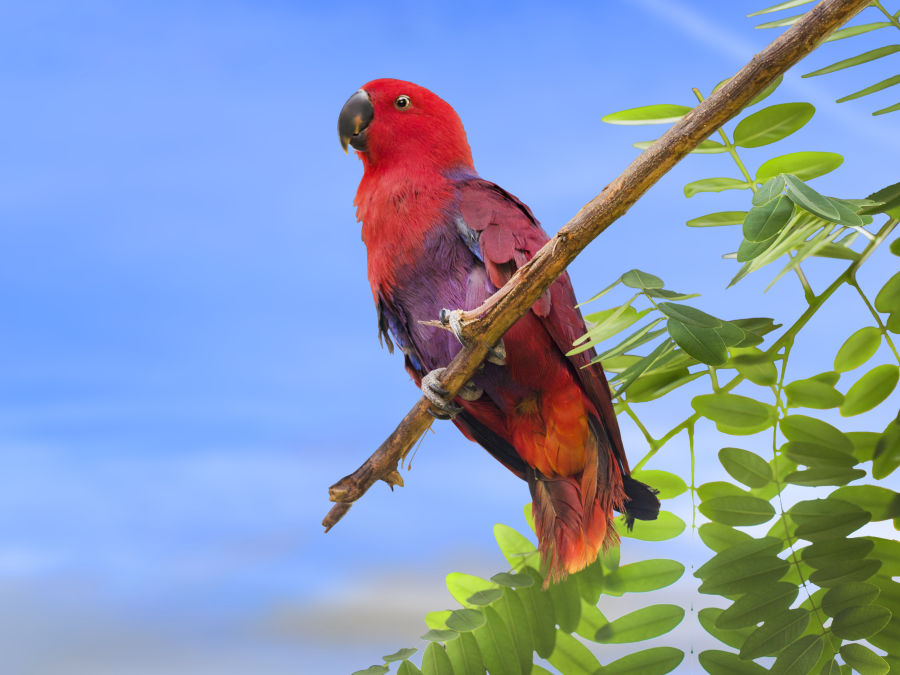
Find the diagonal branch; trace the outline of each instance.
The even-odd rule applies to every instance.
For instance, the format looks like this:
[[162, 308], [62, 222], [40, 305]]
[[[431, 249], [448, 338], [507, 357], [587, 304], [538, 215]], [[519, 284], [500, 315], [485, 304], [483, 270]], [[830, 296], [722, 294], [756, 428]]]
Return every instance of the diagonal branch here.
[[[627, 167], [624, 172], [583, 208], [529, 261], [518, 270], [506, 285], [475, 310], [463, 313], [464, 333], [468, 341], [442, 374], [442, 385], [452, 398], [472, 376], [487, 354], [489, 345], [496, 344], [505, 332], [519, 319], [589, 243], [621, 216], [653, 185], [679, 161], [726, 122], [735, 116], [776, 78], [813, 50], [824, 38], [869, 4], [869, 0], [824, 0], [756, 56], [721, 88], [686, 115]], [[385, 480], [390, 486], [403, 484], [396, 467], [434, 420], [427, 412], [430, 403], [423, 396], [385, 441], [356, 471], [340, 480], [329, 489], [329, 498], [336, 503], [322, 522], [327, 532], [349, 509], [377, 480]]]

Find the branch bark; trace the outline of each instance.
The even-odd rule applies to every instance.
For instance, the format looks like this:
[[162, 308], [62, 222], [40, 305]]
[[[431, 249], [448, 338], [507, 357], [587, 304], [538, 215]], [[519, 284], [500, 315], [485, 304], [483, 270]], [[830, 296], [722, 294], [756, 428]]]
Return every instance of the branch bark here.
[[[726, 122], [735, 116], [776, 78], [813, 50], [824, 38], [869, 4], [869, 0], [823, 0], [794, 25], [758, 54], [722, 87], [680, 120], [627, 167], [625, 171], [584, 207], [496, 293], [477, 309], [463, 313], [465, 345], [442, 374], [442, 384], [452, 398], [472, 376], [487, 354], [489, 345], [496, 344], [505, 332], [519, 319], [589, 243], [621, 216], [653, 185], [679, 161]], [[386, 440], [356, 471], [340, 480], [329, 489], [329, 500], [336, 502], [323, 521], [326, 532], [344, 516], [354, 501], [358, 499], [378, 480], [385, 480], [391, 487], [403, 484], [397, 466], [432, 423], [428, 402], [423, 396]]]

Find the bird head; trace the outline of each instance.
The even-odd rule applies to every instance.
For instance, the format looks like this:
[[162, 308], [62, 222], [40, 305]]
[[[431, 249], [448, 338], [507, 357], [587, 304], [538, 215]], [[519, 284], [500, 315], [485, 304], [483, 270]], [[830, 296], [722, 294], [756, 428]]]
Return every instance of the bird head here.
[[377, 79], [366, 84], [349, 98], [340, 113], [338, 121], [338, 131], [341, 144], [346, 153], [348, 146], [354, 147], [366, 168], [397, 167], [433, 168], [441, 171], [456, 168], [473, 168], [472, 157], [463, 126], [457, 114], [450, 105], [429, 90], [410, 82], [392, 79]]

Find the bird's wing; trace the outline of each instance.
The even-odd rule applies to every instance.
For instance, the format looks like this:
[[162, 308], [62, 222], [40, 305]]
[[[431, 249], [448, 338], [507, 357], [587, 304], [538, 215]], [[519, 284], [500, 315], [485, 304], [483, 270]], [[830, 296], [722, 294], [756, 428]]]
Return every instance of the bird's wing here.
[[[527, 206], [497, 185], [479, 178], [464, 181], [460, 187], [458, 209], [462, 221], [456, 224], [468, 246], [484, 263], [492, 284], [499, 288], [550, 239]], [[586, 332], [586, 326], [578, 308], [570, 278], [564, 272], [533, 305], [530, 310], [540, 321], [562, 353], [570, 351], [574, 341]], [[588, 365], [595, 354], [593, 348], [568, 357], [573, 372], [597, 410], [624, 474], [628, 475], [628, 467], [607, 381], [601, 367]]]

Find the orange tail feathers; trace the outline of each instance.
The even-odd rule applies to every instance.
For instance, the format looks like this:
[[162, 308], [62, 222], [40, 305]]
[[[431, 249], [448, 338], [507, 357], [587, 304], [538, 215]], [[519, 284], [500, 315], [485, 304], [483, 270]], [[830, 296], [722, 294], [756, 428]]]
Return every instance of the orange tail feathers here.
[[598, 451], [588, 452], [588, 462], [582, 473], [569, 476], [548, 477], [535, 470], [529, 473], [528, 480], [533, 500], [532, 507], [543, 567], [547, 576], [545, 583], [563, 580], [568, 574], [579, 571], [595, 561], [600, 551], [618, 544], [618, 536], [613, 523], [613, 508], [621, 511], [626, 497], [618, 464], [606, 448], [602, 447]]

